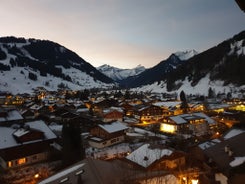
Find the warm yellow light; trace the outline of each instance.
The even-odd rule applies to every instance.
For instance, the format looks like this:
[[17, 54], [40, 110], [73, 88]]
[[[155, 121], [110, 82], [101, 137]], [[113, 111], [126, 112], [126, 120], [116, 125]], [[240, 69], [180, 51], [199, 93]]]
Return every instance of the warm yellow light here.
[[193, 184], [198, 184], [198, 179], [192, 179], [191, 182]]
[[174, 133], [176, 130], [175, 126], [173, 125], [162, 123], [160, 127], [160, 131], [171, 133]]
[[20, 165], [26, 163], [26, 158], [22, 158], [17, 161], [18, 165]]
[[34, 175], [34, 178], [37, 178], [35, 179], [39, 178], [39, 174], [38, 173]]
[[12, 167], [12, 162], [10, 160], [8, 163], [8, 167]]

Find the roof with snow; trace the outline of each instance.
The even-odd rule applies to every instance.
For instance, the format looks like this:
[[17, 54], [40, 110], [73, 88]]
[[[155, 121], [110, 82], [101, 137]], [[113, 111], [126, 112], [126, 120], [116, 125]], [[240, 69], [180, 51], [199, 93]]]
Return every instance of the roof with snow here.
[[228, 174], [231, 168], [234, 167], [238, 166], [244, 163], [245, 152], [245, 148], [243, 145], [243, 143], [245, 139], [245, 132], [242, 133], [237, 135], [220, 142], [204, 150], [204, 153], [215, 162], [217, 166], [225, 172], [224, 174]]
[[0, 117], [0, 123], [2, 122], [15, 121], [19, 120], [23, 120], [23, 118], [19, 111], [15, 109], [10, 109], [12, 110], [2, 110], [2, 112], [3, 112], [7, 115], [1, 116]]
[[182, 102], [180, 101], [168, 101], [164, 102], [157, 102], [153, 104], [153, 105], [157, 106], [170, 108], [173, 107], [180, 105]]
[[82, 169], [85, 164], [86, 163], [81, 163], [77, 165], [76, 165], [64, 170], [59, 172], [52, 176], [38, 183], [41, 184], [46, 184], [52, 182], [62, 183], [62, 182], [69, 174], [74, 173], [74, 175], [78, 175], [79, 172], [83, 173], [84, 171]]
[[[23, 144], [27, 144], [33, 142], [43, 141], [43, 139], [35, 140], [30, 142], [18, 143], [14, 136], [12, 135], [20, 136], [26, 134], [27, 132], [17, 126], [19, 125], [14, 125], [11, 127], [0, 127], [0, 133], [1, 137], [0, 142], [0, 149], [10, 148], [13, 147], [18, 146]], [[39, 121], [34, 121], [26, 123], [24, 124], [27, 125], [31, 128], [29, 129], [35, 129], [44, 133], [44, 140], [49, 140], [57, 138], [56, 136], [46, 124], [41, 120], [37, 120]]]
[[104, 108], [103, 113], [109, 113], [113, 111], [123, 112], [123, 109], [119, 107], [111, 107], [107, 109], [105, 109]]
[[201, 119], [205, 119], [209, 124], [215, 124], [215, 121], [211, 118], [203, 113], [199, 112], [199, 113], [186, 114], [182, 114], [175, 116], [168, 117], [172, 120], [177, 124], [182, 124], [187, 123], [191, 120]]
[[115, 122], [114, 122], [110, 124], [103, 124], [97, 125], [100, 127], [106, 131], [106, 132], [111, 133], [112, 133], [125, 130], [129, 128], [120, 122], [118, 121], [117, 121]]
[[243, 129], [237, 129], [235, 128], [230, 130], [225, 134], [224, 134], [223, 138], [226, 140], [230, 138], [245, 132], [245, 130]]
[[140, 147], [127, 156], [126, 159], [127, 159], [145, 168], [149, 167], [152, 164], [156, 161], [160, 159], [164, 156], [168, 156], [172, 154], [173, 153], [172, 150], [167, 149], [153, 148], [150, 147], [150, 144], [145, 144]]
[[215, 144], [222, 142], [218, 139], [212, 139], [214, 140], [207, 141], [198, 145], [198, 147], [202, 149], [203, 150], [204, 150], [212, 146], [217, 145]]

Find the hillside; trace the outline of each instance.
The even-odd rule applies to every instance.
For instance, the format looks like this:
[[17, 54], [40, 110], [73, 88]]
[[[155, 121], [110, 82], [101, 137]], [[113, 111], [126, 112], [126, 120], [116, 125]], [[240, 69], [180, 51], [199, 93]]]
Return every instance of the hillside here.
[[44, 40], [29, 39], [10, 37], [2, 37], [0, 40], [0, 82], [0, 89], [3, 91], [10, 91], [14, 93], [22, 93], [28, 91], [32, 91], [33, 88], [40, 86], [44, 87], [50, 90], [56, 90], [60, 88], [77, 89], [109, 87], [114, 85], [114, 81], [100, 72], [90, 64], [84, 60], [75, 53], [68, 49], [56, 43], [50, 41]]

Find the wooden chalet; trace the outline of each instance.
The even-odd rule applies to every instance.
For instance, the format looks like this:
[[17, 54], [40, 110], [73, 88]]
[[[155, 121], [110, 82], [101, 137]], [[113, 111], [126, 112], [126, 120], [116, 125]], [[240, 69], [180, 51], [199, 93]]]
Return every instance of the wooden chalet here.
[[0, 133], [2, 137], [0, 140], [0, 167], [4, 169], [9, 169], [23, 166], [39, 162], [46, 161], [49, 159], [54, 149], [51, 145], [53, 143], [57, 140], [57, 136], [49, 128], [43, 121], [39, 120], [40, 121], [35, 121], [26, 123], [22, 125], [15, 124], [10, 127], [0, 127]]
[[185, 152], [175, 151], [171, 149], [165, 148], [158, 146], [147, 144], [145, 144], [140, 147], [128, 155], [125, 159], [135, 167], [147, 170], [167, 170], [180, 169], [180, 168], [185, 166], [186, 162], [186, 156]]
[[122, 123], [123, 119], [124, 113], [122, 109], [120, 108], [113, 107], [103, 110], [102, 121], [105, 122], [117, 121], [121, 121]]
[[160, 126], [160, 130], [167, 133], [176, 134], [187, 134], [199, 136], [205, 135], [209, 133], [209, 127], [213, 126], [217, 123], [215, 121], [203, 113], [193, 113], [191, 114], [182, 114], [180, 115], [167, 117], [163, 119], [163, 121]]
[[152, 105], [148, 106], [143, 106], [142, 108], [138, 109], [137, 113], [140, 118], [141, 121], [156, 121], [163, 118], [163, 111], [160, 107]]
[[109, 124], [100, 124], [90, 130], [90, 134], [93, 136], [89, 139], [89, 142], [90, 146], [97, 148], [101, 148], [106, 147], [123, 142], [125, 140], [126, 130], [129, 128], [121, 123], [122, 122], [117, 121]]
[[24, 118], [23, 117], [19, 111], [15, 109], [1, 108], [0, 109], [0, 126], [10, 126], [15, 123], [19, 123], [23, 122]]

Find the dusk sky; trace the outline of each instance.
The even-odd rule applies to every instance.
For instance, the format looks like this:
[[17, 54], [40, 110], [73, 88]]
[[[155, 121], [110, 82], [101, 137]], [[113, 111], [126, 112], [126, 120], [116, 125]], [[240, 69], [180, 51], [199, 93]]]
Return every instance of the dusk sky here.
[[245, 13], [241, 11], [234, 0], [0, 0], [0, 21], [1, 25], [0, 36], [11, 36], [49, 40], [56, 42], [75, 52], [81, 57], [91, 64], [96, 67], [105, 64], [121, 68], [133, 68], [140, 64], [148, 68], [153, 66], [165, 59], [173, 52], [194, 49], [200, 52], [214, 46], [240, 32], [245, 30]]

